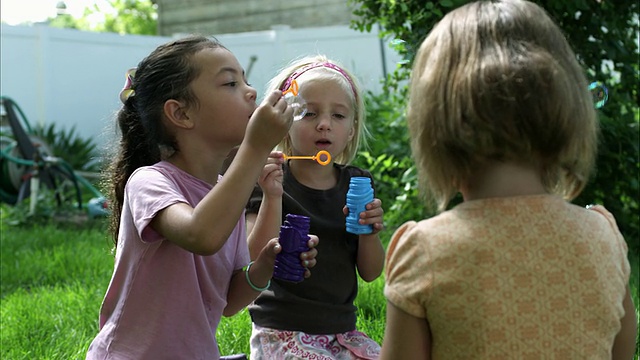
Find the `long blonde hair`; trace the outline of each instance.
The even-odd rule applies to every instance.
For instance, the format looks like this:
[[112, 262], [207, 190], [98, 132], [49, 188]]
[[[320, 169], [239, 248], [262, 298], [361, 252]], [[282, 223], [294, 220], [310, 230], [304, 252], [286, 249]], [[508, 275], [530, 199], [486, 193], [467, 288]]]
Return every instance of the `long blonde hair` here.
[[595, 161], [598, 127], [594, 105], [583, 70], [561, 30], [541, 7], [531, 2], [519, 0], [479, 1], [465, 5], [447, 14], [433, 29], [422, 43], [416, 57], [411, 78], [408, 118], [412, 150], [420, 176], [420, 185], [433, 205], [442, 212], [460, 186], [472, 182], [471, 175], [489, 161], [512, 161], [535, 166], [540, 169], [542, 181], [547, 191], [572, 199], [580, 193], [586, 184]]
[[[267, 95], [276, 89], [287, 90], [282, 88], [292, 76], [299, 75], [301, 70], [305, 73], [305, 82], [322, 79], [327, 80], [336, 81], [345, 91], [348, 94], [355, 113], [354, 118], [354, 135], [342, 153], [334, 157], [334, 162], [341, 164], [349, 164], [355, 157], [361, 146], [366, 147], [368, 137], [370, 136], [365, 124], [366, 114], [365, 103], [360, 84], [357, 78], [347, 69], [337, 62], [328, 58], [324, 55], [316, 55], [301, 58], [293, 61], [278, 73], [275, 77], [271, 79], [267, 85]], [[288, 134], [278, 146], [278, 149], [289, 155], [292, 151], [290, 138]], [[309, 78], [306, 74], [312, 75]]]

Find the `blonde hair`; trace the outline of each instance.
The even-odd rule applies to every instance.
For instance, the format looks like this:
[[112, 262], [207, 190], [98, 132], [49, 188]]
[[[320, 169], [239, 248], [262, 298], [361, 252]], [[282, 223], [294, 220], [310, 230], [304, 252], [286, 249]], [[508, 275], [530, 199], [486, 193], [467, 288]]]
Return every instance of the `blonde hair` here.
[[[347, 69], [337, 62], [330, 59], [324, 55], [316, 55], [301, 58], [293, 61], [283, 69], [273, 78], [267, 83], [267, 95], [276, 89], [285, 90], [281, 88], [287, 84], [292, 76], [301, 75], [301, 71], [305, 73], [305, 82], [321, 79], [335, 81], [342, 87], [345, 93], [349, 94], [349, 98], [354, 110], [354, 135], [342, 153], [336, 156], [332, 155], [334, 162], [341, 164], [350, 164], [356, 156], [360, 146], [366, 147], [367, 140], [370, 135], [366, 127], [365, 119], [366, 115], [365, 103], [361, 88], [357, 78]], [[292, 153], [291, 140], [288, 134], [277, 147], [286, 154]]]
[[516, 162], [533, 165], [540, 169], [542, 181], [547, 191], [572, 199], [580, 193], [586, 184], [595, 161], [598, 127], [594, 105], [583, 70], [561, 30], [542, 8], [528, 1], [516, 0], [472, 2], [447, 14], [433, 29], [422, 43], [416, 56], [411, 77], [409, 105], [407, 115], [413, 156], [420, 176], [420, 187], [439, 211], [444, 211], [460, 186], [471, 183], [473, 173], [492, 161]]

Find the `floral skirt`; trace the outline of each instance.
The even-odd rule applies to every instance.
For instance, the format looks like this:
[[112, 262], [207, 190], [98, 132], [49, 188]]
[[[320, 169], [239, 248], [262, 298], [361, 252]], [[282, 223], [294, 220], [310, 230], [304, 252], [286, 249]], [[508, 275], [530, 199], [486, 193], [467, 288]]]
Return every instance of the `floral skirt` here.
[[301, 332], [280, 330], [262, 327], [253, 324], [251, 339], [251, 360], [284, 360], [303, 359], [326, 360], [363, 360], [378, 359], [380, 354], [381, 346], [360, 331], [353, 331], [333, 335], [314, 335]]

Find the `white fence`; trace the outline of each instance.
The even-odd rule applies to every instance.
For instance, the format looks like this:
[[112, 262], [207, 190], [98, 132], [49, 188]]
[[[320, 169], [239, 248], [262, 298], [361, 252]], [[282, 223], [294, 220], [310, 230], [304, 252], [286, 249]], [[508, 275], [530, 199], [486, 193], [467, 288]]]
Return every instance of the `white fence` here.
[[[32, 26], [11, 26], [2, 24], [0, 29], [1, 37], [1, 49], [0, 94], [13, 99], [22, 109], [31, 125], [55, 122], [57, 128], [69, 129], [73, 126], [82, 138], [93, 138], [99, 146], [111, 141], [114, 133], [112, 128], [113, 118], [120, 105], [118, 94], [124, 82], [124, 73], [128, 68], [136, 66], [138, 62], [158, 45], [172, 39], [168, 37], [122, 35], [52, 28], [40, 25]], [[235, 54], [248, 73], [248, 79], [258, 91], [260, 97], [266, 83], [278, 70], [292, 59], [309, 54], [323, 53], [341, 62], [356, 74], [366, 89], [376, 92], [380, 91], [380, 82], [386, 72], [392, 72], [400, 58], [386, 43], [380, 40], [375, 30], [370, 33], [361, 33], [344, 26], [333, 27], [293, 29], [286, 27], [276, 27], [269, 31], [216, 35], [219, 40]]]

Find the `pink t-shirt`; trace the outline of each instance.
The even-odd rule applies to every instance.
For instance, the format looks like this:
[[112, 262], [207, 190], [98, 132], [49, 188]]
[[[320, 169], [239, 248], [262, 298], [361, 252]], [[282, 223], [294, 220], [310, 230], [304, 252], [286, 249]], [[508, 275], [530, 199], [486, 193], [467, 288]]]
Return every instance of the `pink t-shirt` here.
[[[232, 273], [248, 264], [249, 259], [243, 213], [224, 246], [216, 254], [209, 256], [200, 256], [187, 251], [165, 239], [148, 225], [159, 211], [175, 203], [183, 202], [195, 206], [213, 187], [166, 162], [161, 162], [151, 166], [140, 168], [133, 173], [126, 186], [113, 275], [105, 296], [100, 313], [100, 331], [89, 347], [87, 359], [216, 359], [220, 356], [215, 336], [217, 326], [227, 303], [227, 295]], [[216, 220], [211, 218], [211, 226], [216, 226]]]

